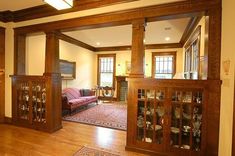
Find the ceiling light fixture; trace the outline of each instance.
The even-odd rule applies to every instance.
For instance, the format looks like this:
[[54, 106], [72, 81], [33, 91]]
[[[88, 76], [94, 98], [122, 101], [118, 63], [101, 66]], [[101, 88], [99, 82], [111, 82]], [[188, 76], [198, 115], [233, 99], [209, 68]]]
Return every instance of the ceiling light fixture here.
[[100, 42], [96, 42], [96, 45], [99, 46], [100, 44]]
[[43, 1], [47, 3], [58, 10], [61, 10], [71, 8], [73, 7], [73, 0], [45, 0]]
[[170, 37], [165, 37], [165, 40], [168, 41], [170, 40]]

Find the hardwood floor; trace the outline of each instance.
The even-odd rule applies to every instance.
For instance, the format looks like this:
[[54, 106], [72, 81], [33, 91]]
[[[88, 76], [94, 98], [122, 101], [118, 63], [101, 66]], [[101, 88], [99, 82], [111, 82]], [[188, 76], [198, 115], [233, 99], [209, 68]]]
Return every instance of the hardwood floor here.
[[140, 154], [132, 152], [125, 151], [126, 132], [104, 128], [87, 125], [63, 121], [63, 129], [51, 134], [46, 133], [30, 129], [23, 128], [5, 124], [0, 124], [0, 155], [13, 156], [71, 156], [78, 150], [85, 145], [92, 147], [99, 147], [114, 151], [115, 152], [119, 152], [121, 156], [144, 156], [144, 154]]

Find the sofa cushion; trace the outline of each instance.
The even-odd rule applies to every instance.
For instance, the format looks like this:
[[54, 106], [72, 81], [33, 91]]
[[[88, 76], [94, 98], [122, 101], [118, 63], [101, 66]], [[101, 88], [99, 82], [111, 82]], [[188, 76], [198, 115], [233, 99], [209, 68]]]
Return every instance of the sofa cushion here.
[[79, 98], [82, 99], [83, 99], [87, 101], [96, 100], [97, 100], [97, 97], [95, 96], [83, 96]]
[[69, 101], [73, 99], [77, 99], [81, 97], [81, 95], [79, 89], [75, 88], [65, 88], [67, 89], [63, 89], [62, 93], [64, 96], [65, 94], [68, 100]]
[[90, 96], [94, 95], [94, 91], [93, 91], [89, 89], [82, 89], [80, 90], [81, 96]]
[[83, 99], [79, 98], [80, 99], [75, 99], [69, 100], [69, 104], [75, 105], [76, 104], [81, 104], [85, 102], [87, 100]]

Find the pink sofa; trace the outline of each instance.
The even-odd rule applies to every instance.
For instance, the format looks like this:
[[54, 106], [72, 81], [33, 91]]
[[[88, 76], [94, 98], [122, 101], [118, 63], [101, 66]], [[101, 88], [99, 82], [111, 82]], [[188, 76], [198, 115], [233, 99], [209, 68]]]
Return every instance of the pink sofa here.
[[65, 110], [69, 110], [70, 112], [70, 114], [75, 110], [79, 108], [79, 107], [86, 106], [91, 103], [96, 102], [97, 105], [98, 103], [98, 99], [95, 95], [95, 92], [91, 90], [87, 89], [68, 88], [67, 88], [62, 90], [62, 109]]

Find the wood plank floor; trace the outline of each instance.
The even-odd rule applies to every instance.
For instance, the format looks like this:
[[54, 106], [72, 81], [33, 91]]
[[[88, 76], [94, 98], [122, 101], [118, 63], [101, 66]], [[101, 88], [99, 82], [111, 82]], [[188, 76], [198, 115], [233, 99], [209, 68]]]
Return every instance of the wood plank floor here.
[[63, 121], [63, 129], [51, 134], [25, 128], [23, 128], [5, 124], [0, 124], [0, 156], [4, 155], [5, 156], [71, 156], [79, 149], [84, 145], [92, 147], [98, 147], [107, 149], [115, 152], [119, 152], [121, 156], [144, 156], [144, 154], [137, 153], [125, 151], [126, 132], [104, 128], [87, 125], [70, 122]]

